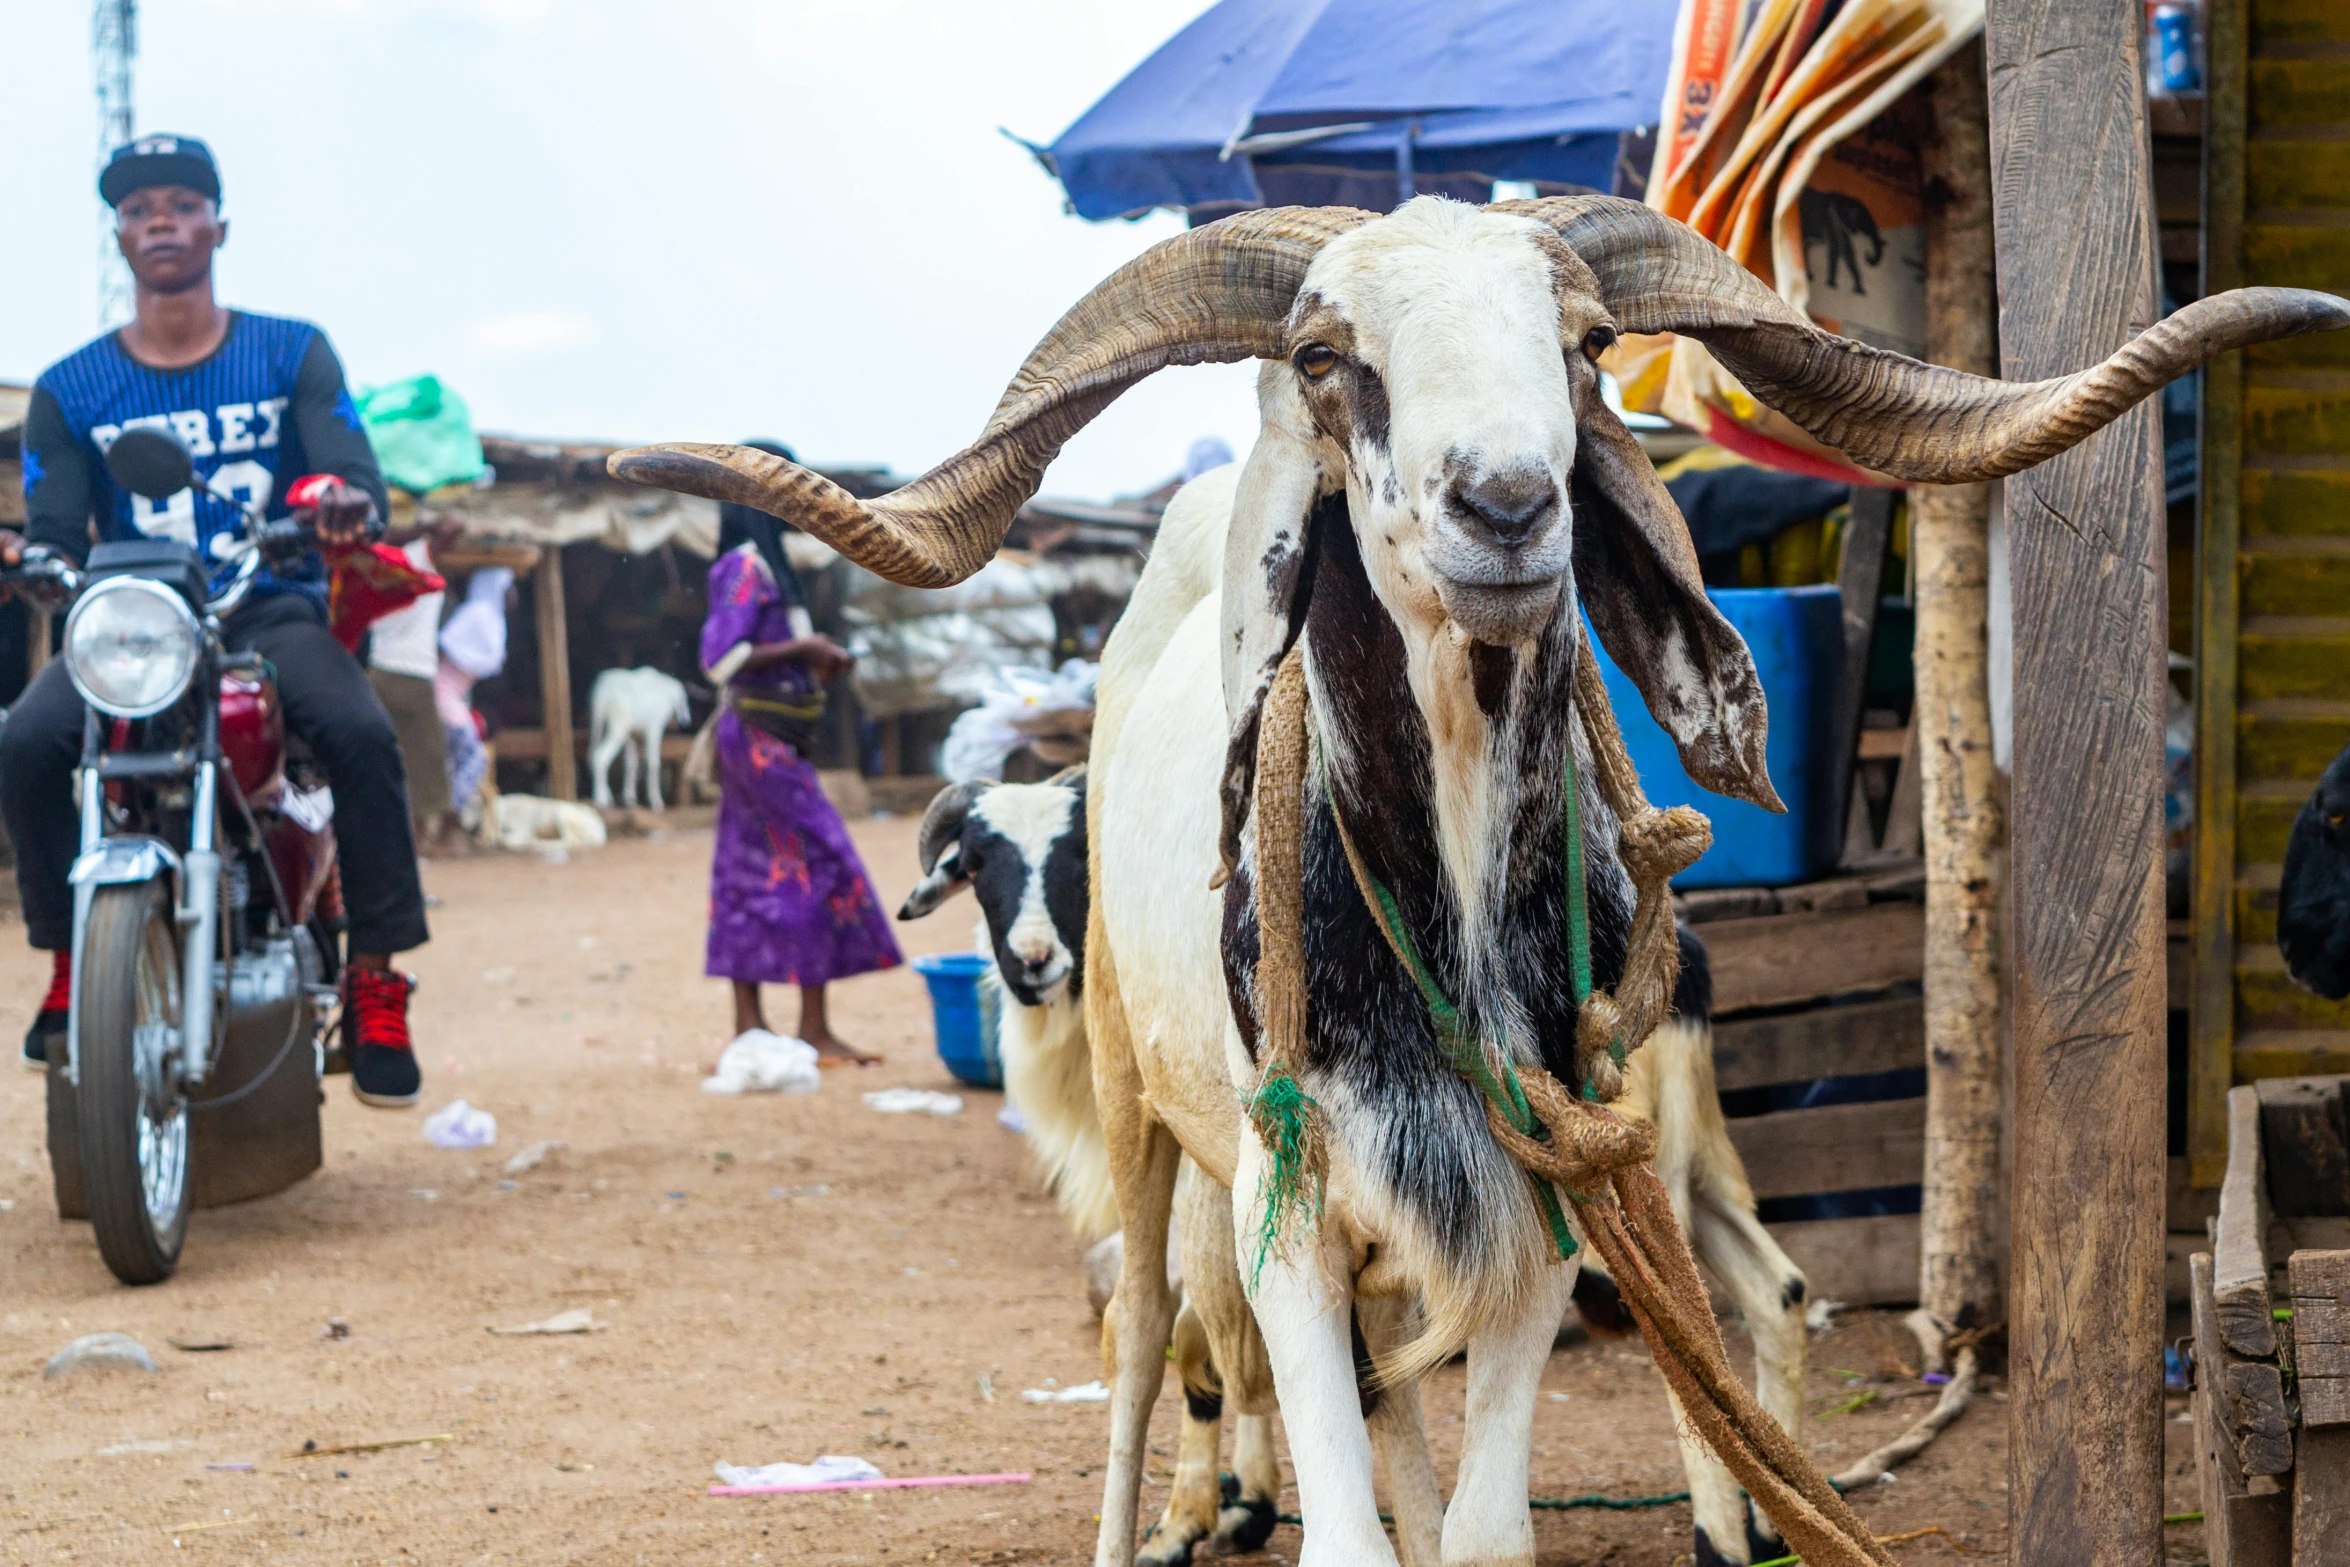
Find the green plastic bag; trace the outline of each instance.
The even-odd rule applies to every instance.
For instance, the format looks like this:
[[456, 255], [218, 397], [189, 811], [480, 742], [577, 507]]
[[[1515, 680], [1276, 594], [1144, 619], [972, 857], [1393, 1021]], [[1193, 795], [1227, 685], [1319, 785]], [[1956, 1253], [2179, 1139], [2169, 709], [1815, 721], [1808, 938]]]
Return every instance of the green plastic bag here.
[[360, 391], [355, 401], [387, 484], [419, 495], [446, 485], [476, 482], [488, 468], [465, 401], [428, 373]]

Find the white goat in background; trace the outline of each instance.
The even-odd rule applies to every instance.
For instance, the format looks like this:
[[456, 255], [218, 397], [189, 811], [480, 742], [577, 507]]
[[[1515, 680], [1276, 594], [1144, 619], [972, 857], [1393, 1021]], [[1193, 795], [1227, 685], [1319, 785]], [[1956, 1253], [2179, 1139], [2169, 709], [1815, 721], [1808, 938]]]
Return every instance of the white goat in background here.
[[691, 727], [687, 689], [679, 680], [648, 666], [631, 669], [610, 668], [598, 674], [591, 692], [593, 799], [597, 807], [614, 807], [609, 775], [612, 761], [626, 751], [622, 797], [642, 806], [648, 803], [639, 772], [640, 754], [649, 777], [649, 809], [665, 810], [661, 787], [661, 741], [668, 726]]

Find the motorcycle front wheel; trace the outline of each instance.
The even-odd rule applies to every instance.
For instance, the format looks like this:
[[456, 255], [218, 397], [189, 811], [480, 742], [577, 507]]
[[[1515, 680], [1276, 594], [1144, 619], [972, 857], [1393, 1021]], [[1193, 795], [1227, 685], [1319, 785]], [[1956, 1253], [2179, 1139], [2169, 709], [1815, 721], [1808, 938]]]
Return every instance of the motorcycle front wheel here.
[[191, 1207], [189, 1109], [177, 1075], [181, 1005], [181, 964], [168, 885], [160, 881], [95, 888], [84, 933], [81, 969], [72, 999], [78, 1016], [78, 1128], [87, 1207], [102, 1257], [111, 1271], [126, 1284], [161, 1283], [177, 1269]]

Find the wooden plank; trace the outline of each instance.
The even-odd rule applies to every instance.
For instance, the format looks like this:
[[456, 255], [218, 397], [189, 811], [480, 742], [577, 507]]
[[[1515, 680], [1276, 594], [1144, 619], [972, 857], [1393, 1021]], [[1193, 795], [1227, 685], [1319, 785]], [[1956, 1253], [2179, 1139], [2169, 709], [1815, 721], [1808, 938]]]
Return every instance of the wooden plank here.
[[[2350, 688], [2350, 632], [2339, 619], [2311, 619], [2298, 623], [2318, 628], [2308, 632], [2286, 629], [2245, 633], [2241, 640], [2242, 694], [2249, 700], [2334, 698]], [[2266, 623], [2289, 628], [2297, 623], [2286, 621]], [[2350, 607], [2350, 598], [2345, 598], [2338, 607]]]
[[1906, 998], [1719, 1022], [1712, 1028], [1716, 1088], [1727, 1091], [1834, 1076], [1862, 1075], [1925, 1067], [1922, 998]]
[[2350, 1030], [2310, 1030], [2249, 1030], [2238, 1039], [2234, 1052], [2234, 1071], [2250, 1081], [2265, 1078], [2350, 1072]]
[[2296, 1077], [2263, 1081], [2253, 1085], [2260, 1108], [2261, 1134], [2271, 1208], [2286, 1217], [2350, 1217], [2350, 1144], [2346, 1144], [2341, 1077]]
[[2335, 1567], [2350, 1562], [2350, 1429], [2334, 1428], [2303, 1431], [2300, 1438], [2300, 1462], [2293, 1479], [2293, 1560], [2297, 1567]]
[[2240, 765], [2246, 777], [2306, 780], [2313, 786], [2327, 764], [2340, 752], [2345, 731], [2350, 731], [2350, 702], [2264, 702], [2238, 716]]
[[1831, 754], [1841, 758], [1831, 821], [1846, 820], [1854, 790], [1854, 769], [1865, 702], [1869, 658], [1874, 636], [1896, 492], [1884, 488], [1860, 487], [1853, 491], [1842, 551], [1838, 580], [1844, 636], [1842, 679], [1834, 711], [1836, 746]]
[[[2160, 779], [2167, 620], [2162, 444], [2157, 408], [2145, 402], [2078, 446], [2006, 480], [2014, 652], [2010, 900], [2013, 1082], [2009, 1452], [2010, 1560], [2081, 1567], [2137, 1567], [2162, 1558], [2163, 1412], [2161, 1377], [2166, 1016]], [[2003, 377], [2014, 382], [2070, 374], [2113, 353], [2160, 313], [2138, 7], [2064, 0], [1990, 0], [1986, 24]]]
[[[2240, 787], [2237, 812], [2237, 858], [2239, 866], [2258, 864], [2281, 864], [2291, 825], [2311, 789], [2295, 782], [2292, 788], [2274, 793], [2260, 793]], [[2274, 886], [2269, 887], [2271, 917], [2269, 936], [2239, 930], [2238, 941], [2265, 941], [2273, 939]]]
[[2214, 1232], [2214, 1299], [2222, 1341], [2236, 1354], [2259, 1360], [2274, 1356], [2277, 1348], [2269, 1289], [2266, 1236], [2269, 1214], [2259, 1129], [2259, 1100], [2253, 1086], [2231, 1088], [2227, 1097], [2229, 1155]]
[[1733, 1146], [1738, 1150], [1755, 1197], [1764, 1198], [1867, 1190], [1918, 1183], [1923, 1173], [1925, 1104], [1922, 1098], [1829, 1106], [1734, 1119], [1726, 1123]]
[[2350, 552], [2340, 554], [2263, 552], [2248, 554], [2244, 561], [2243, 613], [2247, 615], [2300, 616], [2338, 616], [2350, 602]]
[[2288, 1261], [2289, 1287], [2293, 1303], [2298, 1397], [2304, 1434], [2327, 1427], [2350, 1426], [2350, 1250], [2303, 1250], [2294, 1251]]
[[2275, 1492], [2273, 1480], [2263, 1480], [2265, 1494], [2254, 1494], [2239, 1455], [2221, 1389], [2229, 1357], [2221, 1341], [2212, 1304], [2211, 1257], [2201, 1252], [2190, 1258], [2190, 1299], [2195, 1361], [2192, 1409], [2201, 1495], [2205, 1514], [2205, 1541], [2210, 1567], [2290, 1567], [2290, 1515], [2288, 1498]]
[[2263, 211], [2334, 207], [2341, 204], [2345, 190], [2350, 190], [2350, 145], [2317, 140], [2258, 139], [2248, 145], [2246, 196], [2248, 208]]
[[2294, 1438], [2280, 1367], [2264, 1362], [2230, 1362], [2220, 1385], [2225, 1420], [2234, 1432], [2238, 1454], [2248, 1476], [2281, 1476], [2293, 1473]]
[[2340, 58], [2255, 60], [2250, 66], [2248, 101], [2250, 128], [2256, 132], [2288, 132], [2304, 128], [2340, 126], [2350, 103], [2350, 60]]
[[1726, 1014], [1750, 1007], [1785, 1005], [1883, 988], [1922, 977], [1923, 906], [1901, 900], [1862, 907], [1714, 922], [1702, 928], [1713, 976], [1716, 1011]]
[[1887, 1215], [1838, 1220], [1801, 1221], [1765, 1226], [1774, 1239], [1806, 1277], [1808, 1298], [1871, 1306], [1914, 1302], [1918, 1291], [1920, 1218], [1916, 1215]]
[[2329, 282], [2339, 285], [2350, 259], [2350, 228], [2290, 225], [2250, 221], [2244, 225], [2242, 245], [2246, 283], [2259, 285], [2322, 288]]
[[575, 755], [566, 617], [561, 556], [558, 549], [534, 575], [535, 599], [544, 724], [550, 761], [547, 790], [552, 798], [573, 802], [578, 796], [578, 768], [567, 759]]
[[2273, 538], [2350, 533], [2350, 469], [2276, 469], [2245, 466], [2241, 474], [2242, 527], [2246, 538]]
[[2254, 0], [2250, 10], [2252, 48], [2263, 52], [2282, 46], [2350, 39], [2350, 11], [2341, 6], [2340, 0]]
[[2237, 980], [2237, 1025], [2240, 1030], [2312, 1029], [2333, 1031], [2350, 1029], [2350, 999], [2334, 1002], [2299, 987], [2285, 971], [2281, 954], [2272, 946], [2246, 949], [2240, 953]]

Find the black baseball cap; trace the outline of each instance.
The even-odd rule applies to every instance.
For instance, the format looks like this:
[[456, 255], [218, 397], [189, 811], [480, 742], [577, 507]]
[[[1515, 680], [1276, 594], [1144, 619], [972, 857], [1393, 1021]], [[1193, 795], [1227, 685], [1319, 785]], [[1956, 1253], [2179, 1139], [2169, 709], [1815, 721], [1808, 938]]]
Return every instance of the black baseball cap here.
[[113, 150], [99, 178], [99, 193], [110, 208], [140, 189], [162, 186], [183, 186], [217, 202], [221, 193], [219, 173], [211, 151], [203, 141], [191, 137], [161, 134], [142, 136]]

